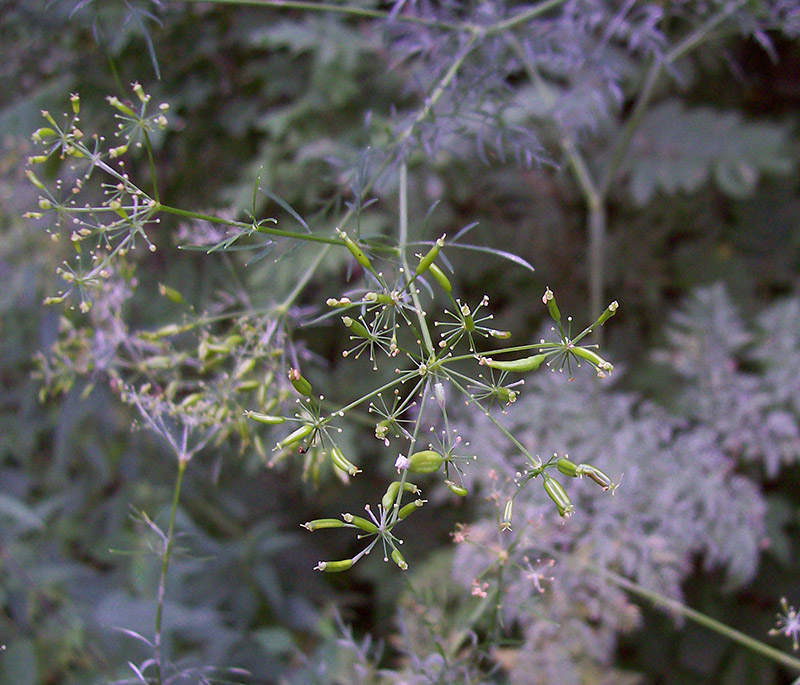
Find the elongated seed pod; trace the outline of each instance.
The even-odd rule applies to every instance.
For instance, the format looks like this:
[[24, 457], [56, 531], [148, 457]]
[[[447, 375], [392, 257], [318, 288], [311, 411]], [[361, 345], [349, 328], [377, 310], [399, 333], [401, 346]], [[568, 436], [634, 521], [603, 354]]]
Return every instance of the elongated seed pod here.
[[511, 530], [511, 523], [513, 511], [513, 499], [509, 497], [504, 508], [503, 517], [500, 526], [501, 530]]
[[545, 292], [542, 299], [547, 306], [552, 319], [558, 323], [561, 319], [561, 315], [556, 303], [553, 292], [548, 287]]
[[347, 513], [342, 515], [345, 522], [351, 524], [368, 533], [373, 534], [378, 532], [378, 527], [371, 521], [359, 516]]
[[574, 510], [574, 506], [563, 487], [559, 482], [551, 478], [545, 474], [542, 474], [544, 479], [543, 482], [544, 488], [550, 498], [556, 505], [560, 516], [565, 517], [569, 517]]
[[[381, 501], [384, 510], [388, 510], [393, 507], [400, 487], [400, 481], [393, 481], [388, 487]], [[420, 493], [420, 489], [414, 484], [407, 481], [404, 485], [404, 491], [414, 494]]]
[[610, 318], [614, 316], [619, 307], [619, 303], [613, 300], [600, 316], [595, 323], [595, 325], [602, 325]]
[[357, 337], [365, 339], [369, 339], [372, 337], [366, 327], [359, 321], [347, 316], [342, 317], [342, 321], [347, 328]]
[[284, 423], [286, 419], [281, 416], [275, 416], [248, 410], [244, 412], [245, 416], [257, 422], [272, 425], [278, 425]]
[[614, 484], [606, 474], [595, 467], [588, 464], [582, 463], [577, 466], [577, 475], [582, 476], [586, 476], [601, 486], [604, 491], [614, 487]]
[[443, 235], [436, 240], [434, 244], [426, 254], [421, 259], [415, 270], [417, 276], [421, 275], [428, 270], [444, 244], [445, 235]]
[[369, 259], [355, 242], [344, 232], [338, 229], [337, 230], [337, 234], [342, 240], [344, 244], [359, 264], [366, 269], [370, 271], [374, 271], [372, 265]]
[[392, 561], [393, 560], [401, 570], [407, 570], [408, 566], [407, 562], [404, 560], [403, 556], [399, 550], [395, 548], [391, 554]]
[[277, 443], [277, 449], [281, 449], [293, 445], [311, 434], [314, 429], [313, 425], [304, 424]]
[[354, 562], [352, 558], [347, 560], [335, 561], [319, 561], [315, 569], [316, 570], [324, 572], [340, 572], [348, 570], [352, 567]]
[[434, 263], [431, 263], [428, 268], [430, 273], [445, 293], [450, 294], [452, 291], [452, 286], [450, 280], [441, 268]]
[[357, 475], [360, 471], [357, 466], [348, 460], [344, 455], [342, 451], [339, 447], [333, 447], [330, 452], [331, 460], [334, 466], [347, 473], [351, 476]]
[[588, 361], [602, 371], [612, 372], [614, 366], [605, 360], [592, 350], [585, 347], [576, 346], [569, 349], [576, 356], [584, 359]]
[[336, 528], [341, 528], [345, 526], [345, 522], [339, 519], [327, 518], [325, 519], [316, 519], [302, 524], [302, 527], [311, 532], [321, 529]]
[[558, 471], [567, 476], [572, 477], [576, 477], [579, 475], [578, 470], [578, 465], [564, 457], [562, 457], [557, 460], [556, 465]]
[[288, 377], [292, 385], [297, 392], [304, 396], [310, 396], [312, 392], [312, 387], [309, 381], [303, 377], [298, 369], [293, 368], [288, 371]]
[[402, 520], [418, 509], [423, 506], [424, 502], [420, 499], [417, 499], [405, 505], [399, 510], [398, 515], [398, 519]]
[[537, 370], [542, 363], [547, 358], [547, 354], [539, 354], [515, 360], [501, 361], [486, 357], [481, 359], [481, 363], [494, 369], [502, 371], [521, 372], [525, 372]]
[[409, 460], [408, 470], [413, 473], [422, 474], [432, 473], [438, 471], [444, 460], [442, 455], [432, 450], [423, 450], [410, 455]]
[[468, 494], [468, 490], [465, 488], [457, 485], [451, 481], [444, 481], [450, 491], [458, 496], [463, 497]]

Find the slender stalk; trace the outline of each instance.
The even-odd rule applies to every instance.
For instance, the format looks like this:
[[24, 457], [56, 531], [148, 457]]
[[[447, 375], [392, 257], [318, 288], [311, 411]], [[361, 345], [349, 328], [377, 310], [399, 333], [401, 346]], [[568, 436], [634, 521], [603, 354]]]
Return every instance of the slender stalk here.
[[[295, 0], [181, 0], [185, 2], [202, 2], [206, 4], [253, 6], [277, 9], [310, 11], [331, 13], [366, 19], [385, 19], [389, 17], [391, 12], [348, 5], [338, 5], [322, 2], [315, 2]], [[469, 31], [469, 26], [398, 13], [394, 15], [393, 20], [447, 30], [458, 31]]]
[[760, 655], [796, 672], [800, 672], [800, 660], [743, 633], [709, 616], [684, 605], [680, 602], [648, 589], [624, 577], [612, 572], [586, 563], [584, 567], [634, 595], [648, 601], [656, 607], [667, 610], [691, 620], [699, 625], [741, 645]]
[[189, 459], [178, 459], [178, 471], [173, 491], [173, 496], [170, 510], [168, 528], [164, 543], [159, 581], [155, 622], [154, 649], [156, 677], [156, 685], [162, 685], [162, 656], [161, 652], [164, 603], [166, 592], [166, 580], [169, 563], [174, 541], [174, 529], [177, 510], [182, 484], [183, 477]]
[[644, 116], [663, 70], [696, 47], [712, 32], [733, 13], [746, 4], [746, 0], [740, 0], [734, 4], [724, 7], [721, 11], [713, 15], [689, 34], [662, 57], [654, 59], [644, 81], [628, 120], [626, 121], [613, 149], [610, 159], [604, 170], [599, 187], [601, 198], [606, 199], [615, 175], [628, 151], [634, 135]]
[[[399, 242], [403, 267], [407, 275], [411, 273], [406, 252], [406, 247], [408, 243], [408, 230], [407, 165], [404, 160], [400, 165], [399, 178]], [[410, 294], [415, 307], [416, 313], [425, 345], [427, 355], [430, 356], [435, 352], [426, 318], [416, 289], [413, 285], [410, 289]]]

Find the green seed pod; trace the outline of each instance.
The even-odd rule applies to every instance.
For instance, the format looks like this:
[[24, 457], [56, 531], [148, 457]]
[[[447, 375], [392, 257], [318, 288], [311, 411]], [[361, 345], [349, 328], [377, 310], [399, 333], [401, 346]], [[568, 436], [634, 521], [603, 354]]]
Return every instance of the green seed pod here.
[[454, 494], [459, 495], [457, 496], [463, 497], [468, 494], [468, 490], [465, 488], [457, 485], [451, 481], [444, 481], [450, 491]]
[[301, 524], [301, 526], [311, 532], [321, 529], [336, 528], [341, 528], [345, 526], [345, 522], [339, 519], [327, 518], [325, 519], [317, 519]]
[[369, 259], [354, 241], [344, 232], [337, 228], [336, 231], [340, 239], [342, 239], [343, 243], [351, 253], [356, 260], [361, 266], [370, 271], [374, 271], [372, 265]]
[[306, 437], [314, 431], [314, 426], [306, 424], [301, 426], [290, 434], [277, 443], [276, 449], [281, 449], [293, 445]]
[[[392, 508], [396, 500], [398, 491], [401, 485], [400, 481], [393, 481], [388, 487], [386, 492], [383, 497], [381, 502], [384, 510], [388, 510]], [[418, 494], [420, 490], [415, 484], [407, 482], [404, 485], [404, 491], [414, 494]]]
[[442, 455], [432, 450], [424, 450], [412, 454], [409, 458], [408, 470], [413, 473], [422, 474], [432, 473], [438, 471], [444, 460]]
[[562, 457], [557, 460], [556, 464], [558, 471], [567, 476], [572, 477], [576, 477], [579, 475], [578, 470], [578, 465], [577, 465], [566, 457]]
[[608, 319], [614, 316], [619, 306], [618, 301], [613, 301], [600, 316], [596, 321], [595, 325], [601, 325], [605, 323]]
[[189, 408], [196, 405], [205, 396], [204, 393], [196, 392], [190, 394], [183, 398], [179, 405], [182, 408]]
[[613, 371], [613, 365], [605, 360], [592, 350], [585, 347], [577, 346], [570, 348], [570, 350], [575, 356], [585, 359], [600, 370], [605, 372], [609, 372]]
[[342, 321], [347, 328], [357, 337], [365, 339], [369, 339], [372, 337], [366, 327], [359, 321], [347, 316], [342, 317]]
[[542, 299], [543, 303], [547, 305], [551, 318], [558, 323], [561, 319], [561, 315], [556, 303], [553, 292], [548, 287], [545, 292]]
[[29, 169], [25, 171], [25, 175], [28, 179], [34, 186], [40, 190], [45, 190], [45, 186], [37, 177], [32, 170]]
[[511, 337], [511, 332], [502, 330], [491, 329], [488, 331], [490, 336], [496, 339], [507, 339]]
[[517, 392], [506, 387], [502, 386], [497, 388], [495, 392], [497, 397], [499, 401], [506, 404], [510, 404], [516, 401], [518, 394]]
[[434, 244], [426, 254], [422, 256], [419, 263], [416, 268], [415, 272], [417, 276], [421, 275], [429, 269], [440, 250], [444, 245], [444, 240], [446, 236], [442, 235], [439, 239], [436, 240]]
[[312, 387], [308, 380], [303, 377], [298, 369], [293, 368], [288, 371], [288, 377], [292, 385], [297, 392], [304, 396], [310, 396], [312, 392]]
[[351, 568], [354, 562], [352, 558], [347, 560], [335, 561], [319, 561], [314, 570], [325, 572], [342, 572]]
[[373, 534], [378, 532], [378, 527], [373, 522], [358, 516], [347, 513], [342, 515], [343, 518], [346, 523], [351, 524], [368, 533]]
[[366, 302], [387, 305], [393, 305], [396, 300], [392, 293], [384, 293], [369, 292], [364, 295], [364, 301]]
[[160, 295], [165, 297], [174, 303], [179, 304], [183, 303], [183, 297], [181, 293], [177, 290], [163, 284], [159, 284], [158, 288]]
[[[244, 411], [244, 416], [257, 422], [269, 425], [278, 425], [284, 423], [286, 419], [281, 416], [276, 416], [255, 412], [250, 410]], [[307, 429], [307, 426], [302, 427]]]
[[502, 521], [500, 526], [501, 530], [511, 530], [511, 523], [513, 511], [513, 499], [509, 498], [506, 503], [504, 510]]
[[40, 142], [44, 138], [55, 137], [56, 133], [54, 129], [47, 127], [42, 127], [33, 132], [32, 139], [36, 142]]
[[487, 357], [480, 358], [482, 364], [501, 371], [524, 372], [537, 370], [541, 364], [547, 358], [547, 354], [538, 354], [532, 356], [514, 360], [504, 361], [500, 361]]
[[402, 520], [418, 509], [423, 506], [424, 502], [420, 499], [417, 499], [405, 505], [399, 510], [398, 515], [398, 519]]
[[250, 373], [255, 368], [256, 362], [255, 357], [248, 357], [250, 358], [243, 359], [237, 364], [232, 375], [233, 378], [238, 380]]
[[614, 484], [608, 476], [603, 472], [591, 465], [582, 463], [577, 466], [577, 475], [582, 476], [586, 476], [601, 486], [604, 491], [614, 488]]
[[333, 447], [330, 452], [330, 457], [332, 462], [335, 467], [347, 473], [351, 476], [354, 476], [361, 472], [356, 465], [349, 461], [344, 455], [342, 451], [339, 447]]
[[450, 294], [452, 291], [452, 286], [448, 277], [440, 267], [434, 263], [431, 263], [428, 268], [430, 273], [445, 293]]
[[543, 482], [544, 488], [548, 495], [556, 505], [560, 516], [565, 517], [569, 517], [574, 510], [574, 506], [568, 496], [562, 485], [557, 481], [543, 473]]
[[407, 571], [408, 565], [404, 559], [403, 556], [399, 550], [395, 548], [391, 554], [392, 561], [393, 560], [401, 570]]

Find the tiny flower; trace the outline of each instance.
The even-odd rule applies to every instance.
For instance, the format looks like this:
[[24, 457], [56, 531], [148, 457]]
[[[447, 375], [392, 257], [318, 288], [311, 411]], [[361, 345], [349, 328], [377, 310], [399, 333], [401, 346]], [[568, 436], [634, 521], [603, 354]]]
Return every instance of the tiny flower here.
[[777, 615], [777, 620], [776, 627], [769, 631], [769, 635], [782, 635], [792, 640], [794, 651], [800, 650], [800, 616], [795, 608], [789, 605], [785, 597], [781, 597], [781, 603], [782, 613]]

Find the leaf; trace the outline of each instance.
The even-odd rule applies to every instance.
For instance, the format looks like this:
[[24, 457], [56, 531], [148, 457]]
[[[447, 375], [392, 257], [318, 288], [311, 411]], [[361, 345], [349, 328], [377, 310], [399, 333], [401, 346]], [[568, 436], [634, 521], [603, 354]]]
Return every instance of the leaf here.
[[668, 100], [648, 112], [633, 140], [630, 152], [623, 167], [630, 177], [630, 190], [635, 202], [643, 206], [659, 191], [669, 195], [679, 192], [695, 192], [711, 177], [723, 193], [735, 198], [748, 197], [753, 193], [761, 176], [766, 173], [787, 174], [793, 169], [793, 163], [787, 154], [789, 147], [789, 130], [787, 126], [773, 123], [744, 121], [740, 113], [735, 111], [720, 111], [705, 107], [687, 108], [677, 100]]
[[534, 267], [524, 259], [512, 253], [499, 249], [482, 246], [457, 243], [448, 243], [448, 247], [460, 248], [475, 251], [482, 252], [507, 259], [524, 268], [535, 273]]

